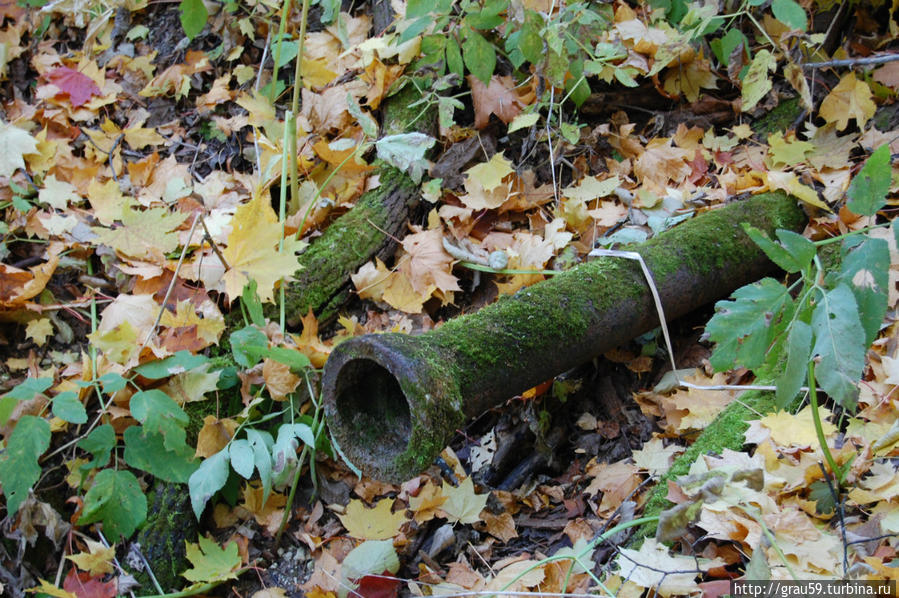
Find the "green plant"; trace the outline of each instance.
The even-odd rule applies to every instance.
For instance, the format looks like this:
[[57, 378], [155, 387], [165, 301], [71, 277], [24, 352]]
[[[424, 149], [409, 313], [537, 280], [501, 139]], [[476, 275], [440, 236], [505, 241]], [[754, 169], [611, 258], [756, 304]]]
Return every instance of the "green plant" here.
[[[856, 409], [857, 385], [863, 372], [866, 350], [876, 337], [887, 308], [889, 250], [887, 240], [870, 236], [870, 228], [815, 243], [791, 231], [778, 230], [776, 242], [751, 227], [745, 227], [747, 232], [772, 261], [796, 279], [784, 284], [770, 277], [737, 290], [731, 300], [719, 302], [707, 328], [711, 340], [717, 343], [710, 362], [719, 371], [741, 366], [754, 371], [759, 378], [775, 380], [777, 404], [782, 407], [793, 399], [807, 379], [817, 435], [826, 459], [838, 482], [842, 482], [850, 464], [838, 465], [828, 449], [821, 426], [816, 389], [818, 385], [839, 405], [848, 411]], [[882, 146], [871, 155], [849, 187], [847, 207], [858, 215], [873, 216], [884, 206], [891, 175], [889, 147]], [[840, 245], [836, 266], [826, 267], [819, 249], [838, 241]], [[899, 241], [899, 227], [894, 224], [891, 232]]]

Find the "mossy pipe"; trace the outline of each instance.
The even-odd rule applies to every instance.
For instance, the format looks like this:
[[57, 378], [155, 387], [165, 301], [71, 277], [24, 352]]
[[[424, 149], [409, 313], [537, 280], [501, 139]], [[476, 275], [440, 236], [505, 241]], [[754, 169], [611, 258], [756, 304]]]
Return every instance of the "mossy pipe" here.
[[[437, 329], [415, 337], [395, 333], [363, 335], [337, 345], [326, 364], [322, 381], [325, 410], [332, 432], [346, 457], [373, 478], [400, 482], [426, 468], [465, 421], [523, 391], [659, 325], [651, 292], [636, 261], [604, 256], [522, 290], [472, 314], [455, 318]], [[774, 267], [739, 226], [745, 222], [772, 235], [777, 228], [801, 231], [807, 218], [793, 198], [772, 192], [709, 211], [635, 248], [650, 268], [668, 319], [673, 319], [768, 274]]]

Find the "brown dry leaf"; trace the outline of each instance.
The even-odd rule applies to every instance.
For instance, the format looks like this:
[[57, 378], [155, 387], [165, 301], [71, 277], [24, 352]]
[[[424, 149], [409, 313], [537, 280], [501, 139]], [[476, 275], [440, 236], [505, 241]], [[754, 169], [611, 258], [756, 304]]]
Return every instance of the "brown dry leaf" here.
[[299, 336], [292, 335], [294, 342], [296, 342], [298, 350], [306, 355], [315, 368], [322, 368], [332, 349], [333, 348], [322, 342], [318, 334], [319, 324], [311, 308], [309, 312], [301, 318], [302, 332]]
[[27, 301], [36, 296], [42, 291], [53, 274], [59, 262], [59, 255], [51, 255], [47, 262], [33, 267], [27, 271], [0, 263], [0, 308], [7, 309], [21, 307]]
[[207, 458], [217, 453], [225, 447], [233, 436], [238, 427], [238, 423], [232, 419], [228, 418], [220, 419], [213, 415], [205, 416], [203, 425], [198, 435], [197, 446], [195, 455], [198, 457]]
[[409, 502], [410, 509], [416, 522], [423, 523], [432, 519], [437, 516], [439, 507], [448, 499], [443, 495], [441, 488], [430, 482], [428, 482], [419, 492], [416, 496], [410, 497]]
[[708, 60], [700, 54], [685, 64], [678, 64], [670, 67], [667, 71], [664, 83], [664, 89], [672, 95], [683, 96], [690, 102], [694, 102], [698, 99], [702, 89], [717, 89], [717, 76], [711, 71]]
[[416, 293], [423, 294], [430, 287], [434, 287], [444, 292], [451, 291], [460, 291], [457, 278], [451, 274], [454, 258], [445, 251], [442, 244], [443, 234], [440, 229], [432, 229], [408, 235], [402, 241], [403, 248], [407, 253], [408, 258], [401, 263], [400, 270], [406, 275]]
[[512, 515], [507, 512], [503, 512], [498, 515], [493, 514], [488, 511], [484, 511], [482, 519], [489, 534], [506, 543], [518, 536]]
[[490, 115], [494, 114], [507, 125], [530, 103], [525, 98], [516, 88], [515, 80], [510, 76], [503, 76], [493, 75], [488, 86], [473, 75], [468, 75], [467, 80], [470, 86], [475, 114], [475, 128], [479, 130], [487, 126]]
[[863, 81], [857, 79], [854, 72], [850, 71], [841, 78], [840, 82], [823, 100], [818, 114], [828, 123], [835, 123], [837, 130], [841, 131], [846, 128], [850, 119], [855, 119], [858, 127], [863, 130], [865, 123], [875, 114], [876, 108], [870, 87]]
[[591, 463], [587, 469], [587, 473], [594, 478], [583, 493], [595, 495], [599, 490], [604, 494], [598, 509], [598, 515], [610, 512], [617, 508], [642, 482], [642, 478], [640, 474], [640, 468], [636, 465], [620, 461], [615, 463]]
[[282, 401], [286, 399], [288, 395], [294, 391], [302, 380], [291, 372], [290, 366], [275, 360], [265, 358], [263, 362], [262, 373], [268, 391], [272, 399], [276, 401]]
[[545, 577], [543, 570], [543, 562], [527, 559], [514, 562], [500, 569], [493, 578], [487, 582], [487, 589], [496, 590], [506, 590], [514, 592], [523, 592], [535, 587], [542, 583]]
[[288, 496], [275, 492], [270, 492], [265, 502], [263, 503], [265, 491], [260, 484], [250, 484], [245, 487], [243, 494], [243, 502], [241, 506], [251, 513], [258, 524], [264, 527], [269, 534], [275, 534], [281, 522]]
[[[706, 390], [694, 388], [679, 388], [676, 392], [660, 399], [660, 405], [666, 417], [666, 431], [678, 434], [690, 431], [701, 430], [708, 426], [715, 418], [736, 396], [734, 391], [726, 390]], [[726, 383], [726, 373], [716, 373], [711, 379], [698, 372], [694, 375], [684, 377], [685, 381], [702, 386], [720, 385]]]
[[634, 164], [634, 173], [642, 183], [652, 182], [657, 190], [662, 190], [671, 183], [679, 186], [691, 172], [690, 161], [693, 157], [693, 151], [673, 146], [669, 138], [654, 138], [647, 144], [644, 152], [636, 160]]
[[874, 80], [882, 84], [895, 90], [895, 89], [899, 88], [899, 62], [895, 61], [886, 64], [878, 68], [873, 72], [872, 76]]

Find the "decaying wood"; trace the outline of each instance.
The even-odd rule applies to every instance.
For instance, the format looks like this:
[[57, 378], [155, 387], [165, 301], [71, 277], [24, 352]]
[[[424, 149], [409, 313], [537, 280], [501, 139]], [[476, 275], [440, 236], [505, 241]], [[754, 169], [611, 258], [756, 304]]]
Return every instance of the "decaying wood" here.
[[[330, 426], [345, 455], [371, 477], [393, 481], [405, 480], [428, 466], [466, 419], [659, 325], [652, 295], [638, 262], [605, 256], [524, 289], [476, 313], [460, 317], [416, 338], [400, 334], [362, 335], [338, 344], [326, 364], [322, 383], [325, 408]], [[800, 231], [807, 219], [793, 198], [778, 193], [762, 195], [714, 210], [681, 225], [636, 248], [651, 271], [667, 318], [673, 319], [764, 276], [774, 267], [740, 227], [744, 221], [770, 234], [779, 228]]]

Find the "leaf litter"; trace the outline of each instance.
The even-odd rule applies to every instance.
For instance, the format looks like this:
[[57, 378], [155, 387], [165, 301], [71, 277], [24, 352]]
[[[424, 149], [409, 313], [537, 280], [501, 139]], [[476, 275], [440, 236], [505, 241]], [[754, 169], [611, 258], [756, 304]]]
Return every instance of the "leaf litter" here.
[[[130, 587], [116, 557], [146, 515], [144, 485], [165, 473], [129, 460], [129, 447], [178, 452], [187, 470], [231, 445], [246, 414], [205, 416], [201, 429], [186, 435], [182, 407], [216, 399], [208, 368], [165, 374], [164, 401], [146, 402], [153, 385], [134, 368], [185, 351], [198, 355], [221, 342], [226, 325], [222, 312], [253, 282], [262, 301], [275, 300], [280, 280], [295, 268], [296, 253], [376, 182], [364, 155], [340, 167], [366, 134], [352, 104], [376, 110], [408, 66], [433, 41], [416, 34], [397, 46], [397, 31], [371, 38], [369, 16], [359, 11], [307, 35], [301, 112], [297, 116], [297, 150], [309, 202], [291, 206], [288, 235], [309, 223], [279, 251], [282, 228], [267, 196], [280, 177], [285, 103], [252, 89], [271, 5], [253, 2], [230, 24], [221, 10], [208, 18], [222, 43], [158, 49], [145, 36], [157, 10], [137, 4], [95, 17], [83, 4], [50, 3], [42, 10], [6, 3], [0, 14], [0, 80], [7, 90], [0, 127], [0, 197], [4, 211], [0, 308], [5, 321], [0, 474], [6, 505], [4, 534], [31, 547], [40, 535], [58, 541], [71, 519], [78, 534], [50, 560], [72, 562], [64, 578], [4, 551], [0, 558], [14, 577], [0, 579], [13, 593], [32, 588], [54, 595], [111, 596]], [[639, 391], [633, 398], [657, 429], [618, 420], [575, 395], [584, 377], [563, 378], [524, 393], [522, 407], [477, 423], [444, 454], [445, 472], [433, 469], [399, 487], [357, 479], [336, 461], [319, 464], [319, 498], [295, 506], [291, 535], [312, 573], [283, 590], [316, 596], [343, 595], [450, 594], [463, 591], [585, 592], [600, 574], [610, 592], [688, 595], [757, 566], [773, 579], [827, 577], [847, 565], [862, 578], [889, 577], [895, 564], [897, 479], [895, 315], [899, 261], [893, 231], [873, 230], [888, 246], [887, 312], [868, 350], [855, 413], [822, 411], [824, 436], [847, 473], [845, 503], [834, 502], [820, 466], [823, 457], [809, 408], [759, 415], [744, 432], [746, 451], [700, 456], [667, 492], [672, 504], [699, 512], [694, 521], [670, 527], [669, 546], [648, 538], [639, 549], [591, 544], [608, 527], [639, 514], [649, 486], [736, 395], [728, 390]], [[602, 120], [561, 113], [570, 105], [546, 102], [548, 91], [576, 99], [573, 71], [554, 81], [562, 41], [551, 26], [542, 31], [548, 52], [545, 70], [519, 80], [507, 73], [464, 78], [471, 95], [461, 107], [444, 101], [441, 147], [479, 139], [458, 186], [431, 189], [428, 216], [411, 226], [392, 261], [370, 261], [351, 277], [361, 303], [341, 315], [336, 335], [323, 338], [311, 313], [300, 335], [287, 335], [273, 324], [260, 328], [267, 349], [288, 348], [321, 367], [335, 341], [365, 332], [426, 330], [455, 314], [544, 279], [543, 274], [475, 275], [442, 245], [446, 238], [478, 255], [504, 251], [510, 269], [565, 269], [583, 260], [595, 244], [646, 238], [684, 216], [742, 194], [782, 189], [804, 201], [813, 217], [805, 235], [815, 240], [873, 225], [865, 197], [888, 196], [887, 219], [895, 202], [895, 173], [887, 159], [871, 178], [857, 177], [865, 156], [896, 154], [896, 61], [864, 71], [840, 70], [816, 90], [787, 50], [809, 46], [805, 8], [782, 0], [761, 16], [762, 45], [739, 41], [726, 56], [715, 54], [739, 35], [715, 38], [708, 51], [693, 43], [718, 15], [699, 7], [677, 26], [639, 5], [618, 3], [584, 70], [610, 89], [641, 89], [695, 109], [697, 118], [665, 123], [666, 110], [605, 109]], [[240, 505], [217, 504], [209, 532], [188, 545], [187, 582], [221, 582], [249, 565], [279, 562], [269, 551], [287, 500], [265, 480], [242, 480]], [[509, 442], [546, 442], [551, 403], [580, 429], [559, 462], [519, 481], [491, 470]], [[267, 356], [238, 374], [244, 413], [256, 404], [262, 383], [276, 402], [305, 386], [286, 363]], [[815, 116], [761, 134], [745, 125], [792, 91]], [[652, 339], [606, 356], [634, 373], [633, 388], [652, 388]], [[706, 347], [694, 342], [689, 362], [699, 385], [741, 382], [747, 372], [712, 373]], [[245, 457], [262, 479], [266, 439], [259, 435], [229, 457], [238, 474]], [[78, 512], [52, 503], [44, 469], [54, 463], [70, 472], [57, 480]], [[711, 126], [698, 109], [709, 95], [723, 100], [732, 112], [724, 126]], [[856, 49], [896, 42], [882, 31], [858, 29]], [[118, 436], [125, 440], [124, 467], [106, 468]], [[423, 154], [400, 145], [390, 151], [420, 169]], [[473, 29], [462, 49], [483, 50]], [[526, 10], [550, 12], [550, 5], [525, 1]], [[119, 13], [139, 24], [119, 32]], [[92, 382], [110, 393], [98, 406]], [[90, 302], [97, 307], [96, 328], [90, 336]], [[622, 427], [646, 443], [630, 447]], [[848, 536], [861, 540], [844, 552], [843, 525]], [[205, 231], [189, 230], [199, 216]]]

